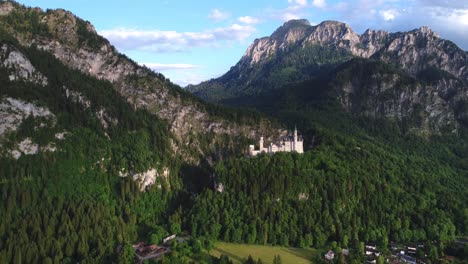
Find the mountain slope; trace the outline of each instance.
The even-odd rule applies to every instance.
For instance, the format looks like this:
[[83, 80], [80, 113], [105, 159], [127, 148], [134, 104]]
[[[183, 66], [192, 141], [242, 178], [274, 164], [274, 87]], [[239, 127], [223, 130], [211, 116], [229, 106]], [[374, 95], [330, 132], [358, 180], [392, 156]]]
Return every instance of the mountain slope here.
[[190, 205], [189, 194], [210, 186], [209, 170], [211, 161], [227, 155], [238, 155], [256, 133], [275, 134], [283, 132], [269, 120], [256, 113], [213, 106], [199, 100], [171, 83], [162, 76], [138, 65], [116, 51], [107, 41], [96, 34], [90, 24], [63, 10], [46, 10], [27, 8], [13, 2], [1, 1], [0, 6], [0, 193], [2, 199], [0, 206], [0, 263], [130, 263], [134, 257], [127, 258], [120, 248], [133, 250], [130, 243], [143, 240], [149, 242], [153, 233], [158, 237], [181, 232], [183, 220], [182, 210]]
[[[42, 11], [38, 8], [27, 8], [13, 2], [1, 2], [0, 7], [0, 22], [2, 34], [12, 36], [22, 46], [35, 48], [49, 52], [63, 63], [69, 67], [102, 80], [109, 81], [117, 92], [122, 96], [136, 109], [145, 109], [168, 122], [171, 131], [175, 136], [176, 146], [173, 151], [184, 151], [183, 155], [187, 161], [197, 163], [215, 149], [207, 149], [207, 146], [223, 143], [219, 139], [210, 135], [226, 135], [244, 138], [253, 138], [258, 133], [271, 135], [284, 132], [274, 128], [269, 120], [262, 118], [257, 114], [225, 109], [204, 103], [172, 83], [163, 76], [137, 64], [120, 53], [105, 39], [98, 35], [91, 24], [76, 17], [71, 13], [62, 9]], [[201, 146], [203, 140], [213, 141], [212, 144]], [[190, 150], [183, 148], [188, 145]]]

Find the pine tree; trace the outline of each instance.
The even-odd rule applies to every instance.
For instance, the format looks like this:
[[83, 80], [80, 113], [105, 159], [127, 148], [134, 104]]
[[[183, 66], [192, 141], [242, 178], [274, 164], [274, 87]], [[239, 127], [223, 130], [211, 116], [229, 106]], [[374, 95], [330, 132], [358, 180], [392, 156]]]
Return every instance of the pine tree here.
[[275, 255], [273, 260], [273, 264], [282, 264], [281, 256], [279, 255]]
[[15, 252], [14, 259], [13, 263], [16, 264], [21, 264], [22, 262], [22, 257], [21, 252], [19, 248], [17, 248]]

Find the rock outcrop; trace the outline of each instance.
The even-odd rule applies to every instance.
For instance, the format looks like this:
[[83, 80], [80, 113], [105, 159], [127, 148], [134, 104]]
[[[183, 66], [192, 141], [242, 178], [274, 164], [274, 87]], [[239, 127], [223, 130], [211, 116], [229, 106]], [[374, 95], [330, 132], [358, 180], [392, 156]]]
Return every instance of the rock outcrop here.
[[35, 104], [12, 98], [5, 98], [0, 100], [0, 120], [3, 120], [0, 123], [0, 138], [7, 133], [17, 130], [20, 125], [21, 125], [22, 121], [30, 116], [35, 117], [45, 117], [43, 118], [54, 120], [55, 116], [51, 113], [49, 109], [39, 106]]
[[37, 71], [31, 63], [22, 53], [11, 46], [4, 43], [0, 48], [0, 64], [9, 70], [9, 77], [10, 81], [18, 81], [20, 80], [32, 82], [43, 86], [47, 85], [47, 78]]

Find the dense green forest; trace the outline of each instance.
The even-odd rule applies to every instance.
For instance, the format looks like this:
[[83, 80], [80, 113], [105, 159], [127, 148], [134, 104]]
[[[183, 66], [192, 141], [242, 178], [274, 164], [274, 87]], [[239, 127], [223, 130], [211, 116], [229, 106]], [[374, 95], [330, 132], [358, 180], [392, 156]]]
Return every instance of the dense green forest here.
[[[135, 110], [114, 91], [110, 83], [87, 76], [63, 66], [50, 54], [31, 48], [20, 49], [48, 79], [48, 86], [35, 85], [29, 82], [9, 82], [7, 69], [0, 69], [1, 96], [8, 96], [48, 107], [55, 114], [56, 119], [53, 125], [38, 126], [43, 120], [31, 117], [25, 120], [18, 129], [2, 142], [6, 147], [28, 137], [43, 146], [52, 141], [59, 147], [57, 152], [42, 152], [37, 155], [26, 155], [17, 160], [6, 158], [0, 159], [0, 187], [2, 199], [0, 206], [0, 263], [76, 263], [116, 262], [118, 256], [115, 252], [115, 245], [134, 242], [139, 237], [144, 238], [162, 226], [168, 232], [180, 232], [181, 219], [177, 204], [178, 192], [182, 185], [178, 172], [180, 160], [171, 158], [169, 147], [170, 135], [167, 124], [145, 111]], [[167, 166], [175, 176], [161, 182], [161, 188], [155, 187], [145, 192], [140, 192], [138, 184], [128, 177], [122, 178], [117, 175], [120, 170], [139, 172], [151, 167], [161, 169]], [[92, 103], [88, 109], [68, 98], [64, 87], [80, 92]], [[104, 108], [110, 116], [117, 121], [104, 130], [95, 113]], [[56, 140], [54, 134], [66, 131], [65, 140]], [[5, 39], [8, 43], [15, 45], [14, 41]]]
[[[367, 120], [366, 130], [356, 125], [345, 122], [333, 126], [334, 130], [321, 127], [318, 119], [304, 116], [302, 120], [314, 120], [315, 146], [304, 154], [282, 153], [261, 156], [257, 158], [240, 157], [220, 161], [215, 168], [216, 182], [224, 185], [223, 193], [208, 190], [198, 197], [191, 211], [190, 225], [193, 234], [213, 239], [239, 243], [255, 243], [320, 248], [332, 245], [362, 250], [363, 242], [376, 241], [380, 248], [386, 248], [391, 241], [397, 242], [426, 243], [432, 249], [430, 259], [437, 262], [439, 254], [453, 241], [456, 235], [466, 236], [468, 223], [468, 193], [467, 140], [454, 136], [435, 137], [428, 139], [413, 135], [403, 135], [394, 130], [386, 134], [377, 132], [386, 126], [390, 128], [392, 123]], [[324, 121], [332, 116], [324, 114]], [[343, 134], [343, 127], [351, 128]]]
[[[426, 244], [431, 261], [437, 262], [438, 258], [457, 236], [466, 236], [468, 232], [468, 190], [468, 142], [467, 131], [461, 126], [458, 134], [448, 133], [428, 135], [415, 130], [417, 120], [405, 119], [400, 121], [370, 118], [343, 112], [329, 86], [329, 80], [341, 81], [332, 74], [308, 81], [288, 86], [274, 93], [265, 93], [250, 100], [237, 99], [233, 104], [242, 104], [259, 110], [278, 118], [290, 127], [297, 125], [305, 138], [306, 154], [280, 153], [253, 158], [245, 157], [233, 157], [219, 162], [215, 167], [214, 184], [223, 184], [224, 192], [208, 190], [198, 197], [191, 211], [190, 226], [194, 234], [212, 239], [240, 243], [253, 243], [323, 248], [332, 247], [352, 248], [361, 252], [365, 242], [375, 241], [380, 248], [386, 248], [390, 242]], [[378, 71], [397, 71], [393, 67], [380, 63], [357, 60], [357, 70]], [[466, 259], [466, 252], [459, 256]], [[356, 256], [357, 263], [363, 260]]]

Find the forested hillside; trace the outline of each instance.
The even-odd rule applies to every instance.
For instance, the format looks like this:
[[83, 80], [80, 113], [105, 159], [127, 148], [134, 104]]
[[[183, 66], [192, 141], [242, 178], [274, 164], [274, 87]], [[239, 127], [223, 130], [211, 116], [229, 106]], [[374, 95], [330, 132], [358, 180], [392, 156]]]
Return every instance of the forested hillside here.
[[[1, 98], [13, 98], [47, 107], [56, 116], [53, 121], [44, 126], [43, 119], [30, 116], [23, 121], [15, 132], [2, 139], [2, 150], [10, 149], [27, 137], [44, 149], [35, 155], [23, 155], [16, 160], [4, 154], [0, 161], [0, 185], [2, 200], [0, 207], [0, 263], [47, 263], [84, 261], [89, 263], [117, 261], [115, 253], [116, 243], [132, 242], [138, 237], [139, 227], [146, 226], [150, 228], [167, 223], [168, 217], [172, 217], [171, 209], [168, 205], [182, 185], [178, 172], [180, 159], [171, 154], [170, 145], [171, 136], [166, 123], [145, 111], [134, 110], [124, 99], [114, 91], [110, 83], [87, 76], [66, 67], [49, 54], [33, 48], [22, 48], [13, 40], [3, 35], [1, 45], [8, 45], [17, 49], [27, 56], [38, 71], [42, 73], [49, 83], [44, 86], [26, 80], [15, 82], [9, 81], [10, 69], [0, 68]], [[155, 186], [142, 194], [139, 190], [139, 184], [128, 177], [119, 177], [119, 172], [140, 172], [155, 167], [160, 173], [165, 166], [172, 172], [167, 178], [158, 178], [159, 188]], [[104, 128], [95, 112], [105, 109], [108, 126]], [[90, 104], [85, 108], [82, 102], [71, 99], [69, 93], [77, 92]], [[52, 143], [54, 150], [45, 150], [44, 147]], [[56, 134], [64, 134], [63, 138], [57, 138]], [[176, 221], [171, 221], [176, 228]]]
[[[0, 263], [131, 263], [135, 260], [131, 243], [142, 241], [159, 244], [164, 236], [187, 229], [184, 223], [184, 214], [190, 207], [190, 194], [211, 186], [209, 178], [212, 160], [239, 152], [248, 144], [253, 128], [278, 133], [263, 115], [251, 111], [226, 108], [205, 103], [173, 84], [162, 75], [138, 66], [122, 54], [112, 55], [116, 68], [123, 64], [135, 68], [134, 75], [125, 77], [121, 84], [103, 77], [101, 72], [88, 74], [83, 65], [70, 64], [43, 46], [52, 43], [59, 43], [61, 48], [74, 50], [70, 54], [74, 56], [80, 52], [91, 52], [101, 45], [113, 49], [106, 40], [96, 34], [90, 24], [62, 10], [50, 10], [30, 9], [13, 2], [2, 2], [0, 20], [0, 161], [0, 192], [2, 199], [0, 206]], [[173, 108], [162, 107], [157, 111], [169, 111], [165, 115], [137, 104], [138, 96], [125, 97], [120, 91], [127, 85], [134, 87], [141, 85], [151, 93], [147, 95], [166, 93], [165, 103], [170, 103]], [[197, 126], [203, 120], [213, 124], [200, 130], [186, 121], [193, 114], [198, 115]], [[191, 129], [180, 133], [174, 132], [180, 125]], [[174, 256], [174, 263], [179, 263], [180, 258]], [[175, 116], [176, 120], [169, 119], [167, 114]]]
[[[257, 158], [234, 158], [219, 162], [215, 168], [216, 182], [223, 185], [223, 192], [207, 191], [198, 197], [191, 211], [190, 225], [194, 234], [236, 243], [250, 243], [299, 246], [320, 248], [332, 245], [361, 251], [365, 242], [376, 241], [380, 248], [386, 248], [390, 242], [425, 243], [431, 259], [435, 264], [445, 248], [450, 245], [456, 236], [466, 236], [468, 214], [467, 201], [468, 167], [467, 137], [448, 136], [425, 139], [415, 135], [401, 133], [396, 123], [367, 120], [340, 119], [340, 115], [316, 111], [316, 116], [307, 111], [299, 117], [300, 113], [295, 112], [297, 119], [303, 121], [301, 127], [308, 137], [313, 135], [314, 147], [304, 154], [279, 153], [272, 156], [264, 155]], [[358, 264], [363, 261], [358, 254], [354, 256]], [[331, 119], [335, 124], [328, 126]]]

